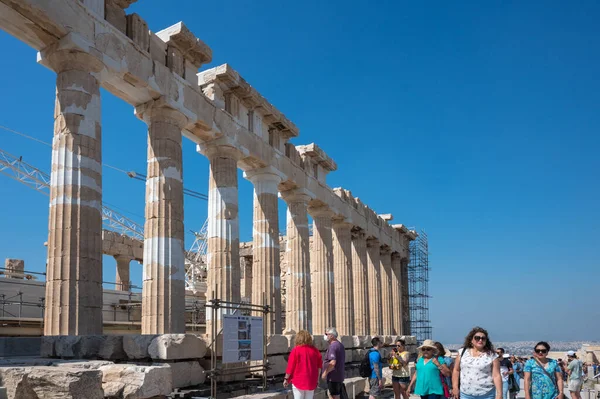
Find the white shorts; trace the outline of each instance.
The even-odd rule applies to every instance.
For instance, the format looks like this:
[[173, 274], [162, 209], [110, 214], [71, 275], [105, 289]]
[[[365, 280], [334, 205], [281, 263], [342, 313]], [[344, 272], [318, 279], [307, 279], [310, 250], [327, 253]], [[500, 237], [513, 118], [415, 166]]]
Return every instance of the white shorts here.
[[569, 380], [568, 383], [568, 391], [573, 392], [579, 392], [581, 391], [583, 382], [579, 379], [574, 379], [576, 380]]

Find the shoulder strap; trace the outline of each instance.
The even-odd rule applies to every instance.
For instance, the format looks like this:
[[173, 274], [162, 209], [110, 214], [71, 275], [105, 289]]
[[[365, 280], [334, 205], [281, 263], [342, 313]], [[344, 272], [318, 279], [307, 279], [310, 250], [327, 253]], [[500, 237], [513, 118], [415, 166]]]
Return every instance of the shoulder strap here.
[[539, 366], [547, 377], [550, 378], [550, 379], [554, 385], [554, 386], [558, 392], [558, 388], [555, 380], [552, 376], [546, 369], [542, 363], [537, 359], [534, 359]]

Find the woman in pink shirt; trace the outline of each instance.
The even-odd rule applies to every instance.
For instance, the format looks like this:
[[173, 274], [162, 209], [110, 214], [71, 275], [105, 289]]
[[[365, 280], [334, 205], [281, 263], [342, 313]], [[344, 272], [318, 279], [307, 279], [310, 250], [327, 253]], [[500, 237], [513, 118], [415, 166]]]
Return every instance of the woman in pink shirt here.
[[294, 399], [312, 399], [318, 383], [318, 379], [322, 363], [322, 357], [319, 351], [313, 345], [312, 338], [308, 331], [302, 330], [297, 333], [295, 340], [295, 346], [290, 354], [284, 379], [283, 386], [286, 387], [291, 383], [292, 384]]

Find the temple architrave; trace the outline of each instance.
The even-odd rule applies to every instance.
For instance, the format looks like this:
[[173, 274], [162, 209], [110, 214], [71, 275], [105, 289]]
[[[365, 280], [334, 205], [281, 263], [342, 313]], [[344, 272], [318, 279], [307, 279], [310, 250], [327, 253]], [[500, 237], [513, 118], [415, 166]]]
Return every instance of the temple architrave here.
[[[409, 241], [417, 235], [401, 224], [391, 224], [392, 214], [378, 214], [345, 188], [329, 188], [326, 177], [338, 166], [317, 144], [295, 145], [290, 140], [299, 141], [299, 128], [227, 64], [197, 72], [212, 59], [212, 50], [181, 22], [158, 32], [152, 32], [139, 14], [125, 12], [134, 0], [25, 0], [0, 2], [0, 28], [38, 50], [38, 62], [56, 73], [56, 85], [49, 221], [48, 254], [44, 335], [102, 335], [102, 203], [103, 199], [101, 87], [131, 105], [136, 117], [147, 123], [147, 176], [143, 253], [142, 334], [164, 334], [185, 333], [185, 295], [182, 139], [196, 142], [198, 155], [209, 159], [208, 216], [208, 298], [237, 302], [246, 297], [251, 303], [262, 304], [264, 298], [272, 310], [265, 325], [269, 335], [292, 334], [302, 329], [321, 335], [327, 326], [336, 326], [341, 335], [352, 336], [407, 334], [408, 303], [404, 300], [408, 282]], [[238, 168], [254, 186], [253, 237], [247, 254], [240, 259]], [[129, 285], [129, 261], [141, 257], [134, 254], [117, 258], [119, 284]], [[287, 204], [285, 247], [281, 247], [278, 214], [279, 197]], [[215, 319], [207, 316], [207, 333], [214, 322], [220, 326], [222, 313]]]

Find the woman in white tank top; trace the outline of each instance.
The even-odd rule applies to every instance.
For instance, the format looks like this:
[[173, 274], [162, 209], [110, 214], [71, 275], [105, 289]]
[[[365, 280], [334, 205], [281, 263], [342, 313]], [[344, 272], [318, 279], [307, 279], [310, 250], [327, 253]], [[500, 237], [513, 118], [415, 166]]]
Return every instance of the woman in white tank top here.
[[470, 399], [502, 399], [502, 384], [499, 361], [486, 330], [480, 327], [475, 327], [469, 333], [465, 339], [465, 343], [459, 351], [454, 367], [453, 378], [453, 397], [456, 399]]

